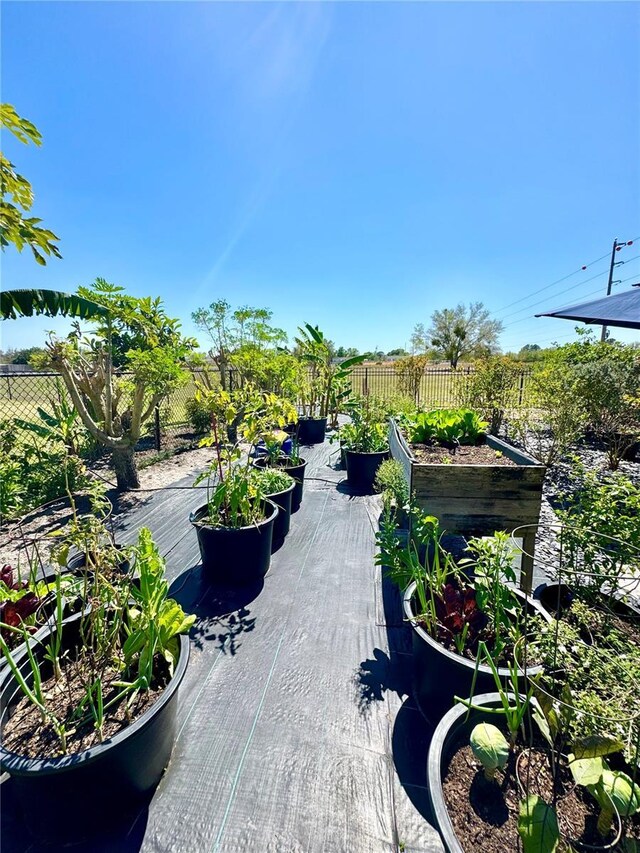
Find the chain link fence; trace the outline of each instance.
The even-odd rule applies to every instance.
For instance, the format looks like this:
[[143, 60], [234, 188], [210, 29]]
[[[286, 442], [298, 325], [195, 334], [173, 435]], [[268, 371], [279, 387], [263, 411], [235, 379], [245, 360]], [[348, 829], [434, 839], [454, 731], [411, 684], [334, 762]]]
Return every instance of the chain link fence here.
[[[137, 449], [144, 451], [169, 451], [196, 446], [202, 434], [189, 412], [190, 404], [194, 397], [197, 381], [202, 378], [196, 371], [187, 383], [170, 393], [155, 410], [154, 416], [143, 425], [143, 432]], [[50, 413], [63, 401], [70, 402], [61, 376], [55, 373], [17, 372], [3, 372], [0, 376], [0, 421], [39, 421], [38, 408]], [[448, 368], [427, 368], [422, 373], [410, 394], [420, 406], [433, 408], [453, 406], [459, 403], [460, 385], [473, 369], [465, 367], [454, 372]], [[353, 392], [366, 396], [371, 395], [390, 400], [407, 395], [407, 389], [398, 373], [393, 367], [375, 366], [354, 367], [351, 383]], [[527, 388], [530, 371], [524, 369], [515, 380], [511, 407], [517, 408], [526, 403]], [[238, 380], [233, 370], [228, 372], [227, 388], [236, 387]], [[207, 372], [209, 380], [220, 381], [213, 370]], [[125, 380], [128, 374], [121, 374]]]

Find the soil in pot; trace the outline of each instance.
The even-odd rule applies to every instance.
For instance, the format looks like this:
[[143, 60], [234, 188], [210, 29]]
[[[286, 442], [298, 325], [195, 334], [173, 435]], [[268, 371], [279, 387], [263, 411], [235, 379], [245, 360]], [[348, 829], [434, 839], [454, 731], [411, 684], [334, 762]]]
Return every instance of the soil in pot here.
[[[30, 758], [53, 758], [59, 756], [59, 740], [50, 724], [43, 723], [41, 713], [28, 699], [23, 698], [16, 706], [13, 714], [3, 727], [2, 742], [5, 749]], [[49, 709], [59, 719], [66, 719], [81, 700], [84, 694], [79, 678], [86, 682], [88, 675], [88, 662], [80, 657], [76, 648], [62, 667], [62, 678], [69, 681], [69, 690], [59, 690], [59, 683], [50, 675], [42, 684], [43, 692], [50, 696]], [[169, 682], [169, 675], [166, 669], [149, 690], [140, 693], [131, 707], [128, 719], [125, 711], [127, 702], [121, 702], [111, 711], [107, 710], [103, 732], [103, 741], [112, 738], [131, 724], [153, 704]], [[84, 726], [77, 726], [72, 739], [68, 743], [68, 754], [77, 754], [99, 743], [92, 720], [87, 720]], [[103, 678], [103, 695], [105, 704], [120, 691], [112, 686], [112, 682], [122, 680], [122, 672], [106, 669]]]
[[[518, 782], [518, 776], [530, 794], [537, 794], [548, 803], [553, 803], [555, 788], [556, 802], [555, 808], [561, 837], [601, 848], [616, 838], [614, 831], [604, 840], [597, 831], [598, 806], [585, 789], [575, 785], [567, 766], [560, 770], [555, 786], [548, 751], [543, 741], [535, 741], [532, 749], [517, 745], [504, 770], [496, 770], [496, 781], [487, 781], [480, 763], [475, 759], [466, 735], [461, 734], [452, 745], [449, 759], [443, 771], [443, 796], [458, 843], [466, 853], [502, 853], [521, 849], [518, 831], [518, 818], [519, 804], [523, 797]], [[568, 843], [561, 841], [557, 852], [570, 850]]]

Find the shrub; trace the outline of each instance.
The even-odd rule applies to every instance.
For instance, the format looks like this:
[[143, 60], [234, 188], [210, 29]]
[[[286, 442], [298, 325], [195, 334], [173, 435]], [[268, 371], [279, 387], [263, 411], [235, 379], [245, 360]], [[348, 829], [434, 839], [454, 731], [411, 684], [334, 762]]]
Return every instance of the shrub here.
[[397, 510], [401, 510], [409, 503], [409, 488], [406, 476], [402, 465], [397, 459], [386, 459], [380, 465], [377, 470], [375, 482], [376, 488], [382, 493], [385, 509], [390, 509], [393, 504]]
[[525, 448], [546, 465], [550, 465], [557, 461], [582, 435], [587, 419], [587, 414], [584, 402], [577, 393], [574, 366], [557, 361], [551, 361], [533, 371], [529, 384], [529, 406], [513, 417], [510, 424]]
[[398, 382], [400, 393], [417, 402], [419, 394], [422, 377], [429, 360], [428, 355], [411, 355], [396, 361], [394, 365], [394, 370], [398, 378]]
[[627, 362], [617, 359], [592, 360], [575, 366], [576, 392], [584, 403], [589, 425], [597, 436], [604, 440], [608, 449], [608, 461], [610, 470], [616, 470], [626, 450], [640, 439], [640, 403], [637, 398], [640, 388], [640, 357]]
[[16, 518], [30, 510], [65, 494], [68, 487], [72, 492], [81, 487], [85, 480], [85, 467], [79, 458], [68, 454], [67, 450], [61, 442], [39, 440], [30, 435], [28, 439], [10, 422], [5, 421], [2, 425], [2, 441], [0, 445], [0, 515], [6, 519]]
[[188, 420], [196, 434], [202, 434], [209, 431], [211, 424], [211, 412], [205, 401], [194, 397], [186, 401], [185, 408]]
[[492, 434], [497, 435], [502, 425], [506, 410], [514, 406], [518, 390], [518, 381], [521, 375], [521, 367], [509, 358], [501, 357], [492, 357], [477, 362], [473, 372], [461, 378], [457, 388], [457, 398], [460, 405], [477, 409], [485, 420], [489, 421], [489, 429]]

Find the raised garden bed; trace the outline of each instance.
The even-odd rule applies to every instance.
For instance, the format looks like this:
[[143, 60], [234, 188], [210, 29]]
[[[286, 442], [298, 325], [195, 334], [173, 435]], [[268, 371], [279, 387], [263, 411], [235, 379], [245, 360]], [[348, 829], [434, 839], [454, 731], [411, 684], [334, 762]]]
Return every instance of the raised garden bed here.
[[[493, 464], [466, 463], [462, 464], [427, 463], [419, 461], [394, 419], [389, 420], [389, 441], [391, 456], [402, 463], [410, 490], [419, 506], [439, 519], [441, 528], [448, 533], [480, 536], [493, 534], [496, 530], [510, 531], [519, 526], [538, 523], [540, 513], [542, 490], [546, 467], [531, 456], [490, 435], [486, 436], [485, 445], [494, 451]], [[521, 569], [521, 587], [529, 593], [532, 589], [535, 531], [524, 533]], [[505, 456], [514, 464], [503, 464]], [[502, 453], [502, 457], [495, 457], [495, 451]]]

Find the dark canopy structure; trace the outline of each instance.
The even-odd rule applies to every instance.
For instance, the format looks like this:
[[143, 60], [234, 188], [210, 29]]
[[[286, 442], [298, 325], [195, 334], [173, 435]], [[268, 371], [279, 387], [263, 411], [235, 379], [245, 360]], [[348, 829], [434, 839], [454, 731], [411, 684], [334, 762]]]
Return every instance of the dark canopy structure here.
[[640, 286], [634, 286], [631, 290], [602, 298], [570, 306], [546, 313], [535, 315], [539, 317], [555, 317], [578, 321], [590, 324], [595, 324], [625, 328], [640, 329]]

